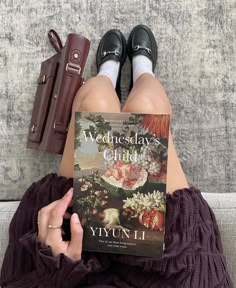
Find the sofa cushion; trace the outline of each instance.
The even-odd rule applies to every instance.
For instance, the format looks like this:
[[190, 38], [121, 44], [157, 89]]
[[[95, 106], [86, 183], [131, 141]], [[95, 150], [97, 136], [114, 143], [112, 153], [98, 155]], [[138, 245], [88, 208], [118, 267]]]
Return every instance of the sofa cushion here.
[[203, 193], [203, 196], [213, 210], [221, 233], [221, 237], [223, 245], [224, 251], [227, 261], [228, 270], [231, 276], [233, 282], [235, 286], [236, 282], [236, 260], [235, 262], [236, 256], [236, 193]]
[[0, 202], [0, 267], [1, 267], [3, 259], [7, 245], [8, 241], [8, 234], [9, 226], [11, 219], [15, 212], [20, 202], [18, 201], [13, 201], [11, 202]]
[[[236, 254], [236, 203], [236, 193], [203, 193], [203, 196], [207, 201], [212, 208], [215, 214], [219, 227], [221, 234], [224, 250], [225, 255], [227, 260], [228, 270], [234, 283], [236, 283], [236, 260], [235, 262]], [[8, 234], [9, 224], [11, 219], [15, 212], [20, 202], [16, 201], [14, 202], [0, 202], [0, 232], [1, 230], [0, 239], [0, 267], [1, 267], [4, 255], [8, 240]]]

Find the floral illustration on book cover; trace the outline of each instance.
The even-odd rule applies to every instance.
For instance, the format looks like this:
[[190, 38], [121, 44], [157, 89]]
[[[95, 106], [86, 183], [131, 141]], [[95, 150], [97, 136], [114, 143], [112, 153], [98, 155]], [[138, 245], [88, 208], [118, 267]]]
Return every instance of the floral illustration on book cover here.
[[162, 256], [163, 250], [165, 223], [166, 201], [167, 154], [170, 116], [166, 115], [125, 113], [103, 113], [75, 112], [75, 142], [74, 165], [74, 211], [78, 213], [84, 230], [83, 247], [84, 251], [92, 251], [154, 257]]

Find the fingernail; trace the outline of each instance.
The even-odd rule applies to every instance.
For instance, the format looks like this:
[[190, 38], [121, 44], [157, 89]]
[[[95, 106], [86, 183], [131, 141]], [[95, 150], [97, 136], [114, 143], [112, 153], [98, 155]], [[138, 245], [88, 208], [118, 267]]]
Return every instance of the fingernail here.
[[76, 224], [80, 223], [80, 221], [77, 213], [74, 213], [71, 218], [71, 219], [73, 223], [78, 223]]
[[70, 188], [68, 192], [67, 191], [66, 196], [68, 196], [72, 194], [73, 192], [73, 188]]

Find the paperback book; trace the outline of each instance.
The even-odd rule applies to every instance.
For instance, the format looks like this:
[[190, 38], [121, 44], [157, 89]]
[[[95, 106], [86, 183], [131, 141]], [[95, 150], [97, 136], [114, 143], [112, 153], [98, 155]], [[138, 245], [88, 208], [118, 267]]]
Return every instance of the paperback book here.
[[83, 245], [83, 250], [100, 252], [153, 257], [162, 257], [164, 245], [166, 202], [167, 158], [170, 115], [123, 113], [105, 113], [75, 112], [75, 118], [74, 180], [74, 198], [73, 209], [79, 216], [84, 230]]

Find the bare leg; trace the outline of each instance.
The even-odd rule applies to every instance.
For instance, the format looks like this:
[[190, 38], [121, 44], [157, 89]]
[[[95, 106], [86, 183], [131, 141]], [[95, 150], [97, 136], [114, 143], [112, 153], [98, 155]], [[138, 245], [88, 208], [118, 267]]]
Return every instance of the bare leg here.
[[[129, 95], [125, 105], [122, 111], [125, 112], [133, 112], [165, 114], [171, 114], [172, 112], [171, 106], [165, 91], [159, 80], [150, 75], [146, 73], [140, 76], [137, 80], [132, 90]], [[183, 171], [178, 157], [176, 152], [171, 133], [169, 139], [168, 156], [168, 160], [167, 187], [167, 191], [172, 194], [175, 190], [188, 187], [188, 184], [185, 175]]]
[[73, 177], [73, 170], [74, 148], [74, 111], [109, 112], [120, 112], [120, 103], [111, 81], [108, 77], [104, 76], [99, 76], [90, 79], [83, 85], [76, 95], [73, 103], [72, 112], [72, 116], [70, 124], [66, 142], [64, 152], [62, 158], [61, 164], [59, 170], [59, 175], [67, 177]]

